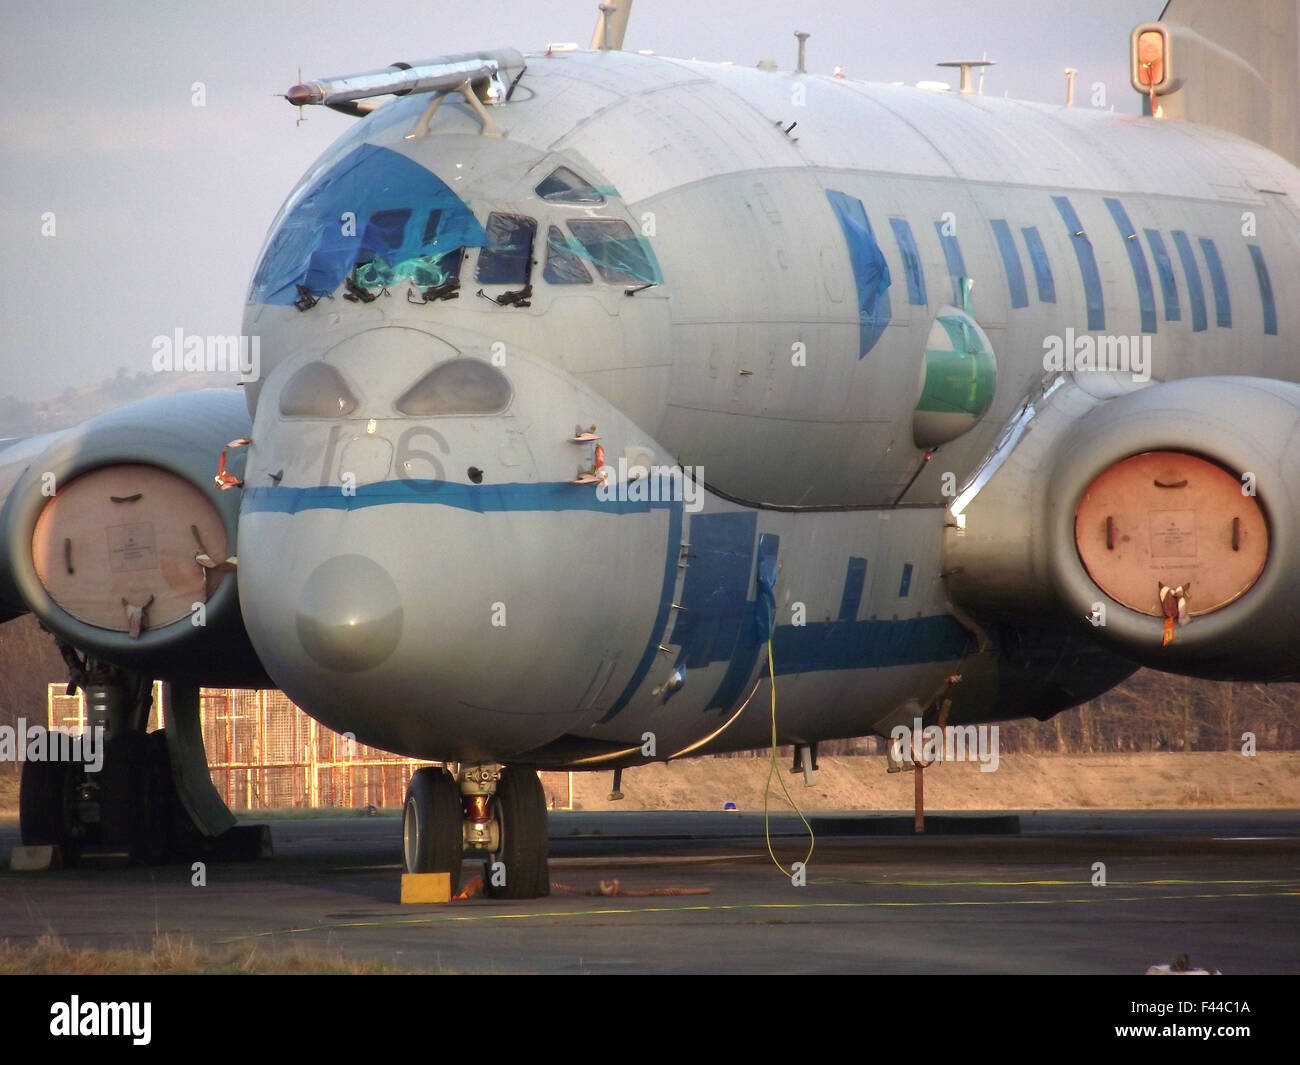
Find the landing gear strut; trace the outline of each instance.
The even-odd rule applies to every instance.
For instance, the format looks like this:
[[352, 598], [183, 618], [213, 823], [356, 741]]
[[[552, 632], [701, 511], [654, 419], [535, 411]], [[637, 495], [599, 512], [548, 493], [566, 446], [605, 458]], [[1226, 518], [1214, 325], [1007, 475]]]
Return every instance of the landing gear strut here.
[[[131, 861], [150, 864], [196, 857], [253, 858], [269, 853], [269, 834], [264, 826], [238, 825], [212, 785], [203, 748], [197, 686], [164, 685], [167, 729], [146, 733], [152, 703], [153, 683], [149, 677], [82, 659], [72, 647], [60, 644], [73, 684], [85, 692], [87, 711], [86, 730], [96, 730], [80, 744], [81, 760], [24, 761], [20, 789], [20, 826], [23, 845], [57, 845], [64, 865], [73, 866], [84, 853], [94, 849], [126, 852]], [[96, 748], [101, 756], [88, 765], [83, 755]]]
[[[162, 734], [156, 740], [145, 732], [152, 700], [152, 683], [148, 678], [81, 660], [69, 646], [60, 645], [75, 687], [84, 689], [87, 709], [86, 734], [73, 750], [70, 760], [58, 760], [56, 742], [49, 743], [50, 761], [24, 761], [20, 790], [20, 828], [24, 845], [56, 844], [66, 865], [74, 865], [87, 847], [102, 846], [126, 850], [132, 861], [161, 862], [166, 852], [173, 787]], [[92, 765], [84, 758], [94, 749], [100, 754]]]
[[430, 767], [417, 771], [408, 786], [403, 823], [404, 870], [409, 873], [449, 872], [452, 895], [458, 892], [462, 860], [466, 851], [485, 857], [483, 880], [487, 894], [496, 898], [524, 899], [550, 895], [545, 794], [536, 773], [525, 768], [480, 765], [463, 768], [457, 781], [444, 767]]

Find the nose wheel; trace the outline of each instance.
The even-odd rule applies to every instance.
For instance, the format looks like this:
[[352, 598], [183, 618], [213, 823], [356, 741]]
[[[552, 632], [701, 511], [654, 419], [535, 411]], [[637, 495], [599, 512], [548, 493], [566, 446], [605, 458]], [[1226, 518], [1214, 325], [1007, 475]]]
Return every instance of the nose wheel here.
[[496, 824], [498, 836], [496, 849], [491, 851], [485, 867], [484, 882], [488, 894], [495, 898], [522, 899], [548, 896], [550, 892], [546, 799], [544, 789], [536, 773], [525, 767], [503, 767], [495, 792], [489, 800], [489, 809]]
[[408, 786], [403, 821], [404, 870], [409, 873], [448, 872], [453, 896], [459, 892], [461, 865], [466, 849], [485, 857], [483, 881], [485, 892], [493, 898], [518, 899], [544, 897], [550, 894], [546, 795], [537, 774], [528, 768], [481, 765], [463, 768], [459, 781], [441, 766], [417, 770]]
[[419, 770], [413, 775], [407, 789], [403, 821], [403, 844], [404, 872], [412, 873], [447, 872], [450, 876], [450, 889], [453, 896], [458, 893], [464, 845], [460, 789], [451, 774], [443, 767], [427, 767]]

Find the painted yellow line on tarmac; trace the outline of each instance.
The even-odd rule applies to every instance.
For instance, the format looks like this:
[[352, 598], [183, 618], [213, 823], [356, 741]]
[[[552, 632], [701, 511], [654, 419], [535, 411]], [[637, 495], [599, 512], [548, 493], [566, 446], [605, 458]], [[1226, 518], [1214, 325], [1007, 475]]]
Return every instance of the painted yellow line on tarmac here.
[[445, 913], [416, 917], [380, 920], [320, 923], [315, 925], [255, 933], [216, 941], [225, 944], [250, 939], [351, 928], [402, 927], [462, 922], [504, 921], [583, 917], [628, 916], [670, 913], [718, 913], [731, 912], [898, 909], [967, 908], [1018, 906], [1092, 905], [1101, 903], [1188, 901], [1272, 897], [1300, 897], [1300, 890], [1278, 891], [1115, 896], [1109, 889], [1099, 889], [1090, 897], [993, 900], [901, 900], [769, 903], [726, 903], [589, 909], [576, 911]]
[[[876, 887], [891, 886], [924, 887], [949, 887], [966, 886], [989, 887], [1067, 886], [1090, 886], [1091, 880], [955, 881], [926, 881], [883, 879], [878, 881], [831, 877], [811, 877], [808, 883], [818, 885], [851, 884]], [[1264, 885], [1283, 886], [1300, 885], [1300, 879], [1162, 879], [1127, 881], [1108, 880], [1108, 887], [1173, 886], [1253, 886]]]
[[[609, 857], [550, 857], [549, 862], [550, 867], [580, 868], [590, 867], [603, 869], [629, 867], [689, 865], [759, 859], [768, 857], [762, 851], [749, 854], [724, 854], [677, 856], [633, 856], [613, 858]], [[403, 864], [394, 862], [376, 865], [358, 866], [329, 866], [324, 871], [332, 873], [345, 873], [396, 871], [403, 870]], [[465, 864], [475, 865], [472, 860]]]

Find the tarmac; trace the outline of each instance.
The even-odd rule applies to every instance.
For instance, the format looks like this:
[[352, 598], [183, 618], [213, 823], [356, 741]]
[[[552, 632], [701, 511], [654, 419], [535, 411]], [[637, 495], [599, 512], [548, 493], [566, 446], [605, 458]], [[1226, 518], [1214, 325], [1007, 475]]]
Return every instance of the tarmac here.
[[[1101, 811], [931, 816], [925, 836], [911, 833], [911, 815], [820, 814], [811, 819], [816, 841], [801, 878], [790, 871], [809, 851], [808, 831], [793, 815], [774, 816], [771, 858], [760, 813], [551, 812], [551, 896], [522, 902], [475, 897], [440, 906], [399, 905], [400, 819], [395, 813], [270, 820], [274, 858], [206, 865], [206, 886], [194, 886], [191, 866], [132, 867], [110, 854], [68, 870], [38, 873], [0, 872], [0, 938], [20, 945], [53, 933], [73, 946], [144, 948], [160, 933], [203, 943], [338, 954], [380, 961], [403, 971], [454, 973], [1044, 973], [1137, 974], [1186, 952], [1195, 964], [1229, 973], [1300, 973], [1300, 813], [1289, 810], [1188, 810], [1182, 811]], [[19, 841], [16, 826], [0, 826], [0, 858]], [[471, 881], [483, 863], [465, 862], [462, 884]]]

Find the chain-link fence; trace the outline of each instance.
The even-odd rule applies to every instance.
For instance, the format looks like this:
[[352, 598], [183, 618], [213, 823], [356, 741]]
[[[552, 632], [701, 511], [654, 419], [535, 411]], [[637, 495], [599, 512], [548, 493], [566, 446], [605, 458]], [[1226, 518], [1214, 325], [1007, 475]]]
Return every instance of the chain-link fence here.
[[[236, 809], [401, 807], [409, 778], [419, 767], [431, 764], [363, 745], [321, 725], [294, 705], [280, 691], [253, 691], [233, 689], [201, 689], [200, 714], [208, 765], [215, 786], [227, 805]], [[87, 719], [83, 692], [67, 696], [64, 684], [49, 684], [47, 692], [49, 726], [79, 734]], [[166, 725], [157, 685], [150, 720], [150, 730]]]

